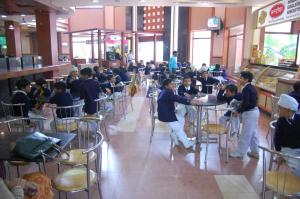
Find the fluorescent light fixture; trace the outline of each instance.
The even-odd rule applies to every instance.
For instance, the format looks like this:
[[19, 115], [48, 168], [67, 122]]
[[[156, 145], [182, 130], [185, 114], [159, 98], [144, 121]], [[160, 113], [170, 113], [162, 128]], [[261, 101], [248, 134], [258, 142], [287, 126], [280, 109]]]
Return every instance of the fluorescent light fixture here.
[[140, 3], [145, 3], [147, 1], [145, 0], [139, 0]]
[[59, 17], [58, 20], [63, 20], [63, 18]]
[[92, 0], [93, 3], [98, 3], [100, 1], [98, 0]]
[[9, 24], [9, 29], [12, 30], [14, 30], [14, 26], [11, 24], [10, 26]]
[[7, 16], [5, 15], [0, 16], [3, 18], [7, 18]]
[[36, 20], [34, 19], [32, 19], [32, 22], [36, 22]]
[[19, 15], [22, 17], [23, 17], [27, 16], [24, 14]]

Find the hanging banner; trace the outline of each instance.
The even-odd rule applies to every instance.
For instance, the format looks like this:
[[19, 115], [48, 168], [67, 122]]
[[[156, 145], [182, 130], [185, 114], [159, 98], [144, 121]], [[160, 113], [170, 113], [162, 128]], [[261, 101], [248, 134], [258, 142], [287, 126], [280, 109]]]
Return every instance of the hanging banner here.
[[294, 20], [298, 18], [300, 18], [300, 0], [282, 0], [259, 10], [258, 13], [257, 27], [259, 28], [262, 27], [276, 24]]

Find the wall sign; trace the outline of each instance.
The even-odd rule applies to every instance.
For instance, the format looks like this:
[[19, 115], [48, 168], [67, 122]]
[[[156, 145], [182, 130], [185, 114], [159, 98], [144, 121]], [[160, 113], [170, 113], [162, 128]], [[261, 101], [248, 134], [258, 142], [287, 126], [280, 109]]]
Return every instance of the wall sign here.
[[276, 24], [294, 20], [298, 18], [300, 18], [300, 0], [281, 0], [273, 4], [259, 10], [258, 13], [257, 28]]

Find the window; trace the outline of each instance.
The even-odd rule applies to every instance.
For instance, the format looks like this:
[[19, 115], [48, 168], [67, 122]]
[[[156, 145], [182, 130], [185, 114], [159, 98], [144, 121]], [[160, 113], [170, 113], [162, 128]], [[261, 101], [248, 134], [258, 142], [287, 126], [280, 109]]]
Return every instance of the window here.
[[265, 35], [264, 46], [264, 50], [265, 60], [266, 64], [278, 66], [281, 61], [285, 62], [284, 60], [292, 62], [294, 62], [296, 57], [297, 41], [297, 35], [289, 34], [270, 34], [266, 33]]
[[192, 36], [191, 54], [191, 62], [198, 70], [202, 65], [202, 63], [207, 63], [205, 64], [210, 65], [210, 61], [211, 43], [211, 32], [209, 31], [198, 31], [196, 32], [192, 32]]
[[[138, 48], [138, 52], [139, 58], [140, 60], [144, 60], [146, 62], [152, 60], [153, 60], [154, 56], [153, 52], [154, 50], [154, 42], [140, 42]], [[163, 60], [163, 41], [157, 41], [156, 44], [156, 61], [158, 62], [162, 62]]]
[[268, 33], [272, 32], [275, 33], [273, 32], [277, 33], [275, 32], [280, 33], [289, 33], [291, 32], [292, 22], [285, 22], [287, 23], [283, 23], [271, 26], [265, 28], [265, 32], [269, 32]]

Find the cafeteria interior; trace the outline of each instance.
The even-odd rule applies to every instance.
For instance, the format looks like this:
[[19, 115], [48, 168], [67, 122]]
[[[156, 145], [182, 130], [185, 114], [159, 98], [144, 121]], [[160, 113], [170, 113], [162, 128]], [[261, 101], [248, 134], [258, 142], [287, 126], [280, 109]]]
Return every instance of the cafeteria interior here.
[[60, 198], [91, 199], [245, 199], [300, 198], [300, 0], [238, 0], [234, 1], [218, 0], [203, 1], [173, 0], [121, 0], [117, 1], [99, 0], [2, 0], [0, 6], [0, 199], [56, 199]]

